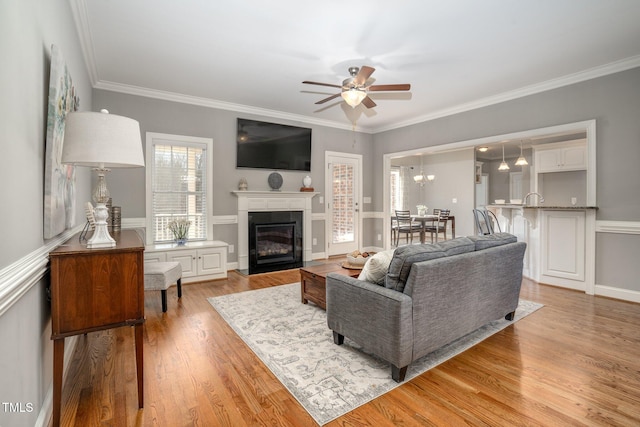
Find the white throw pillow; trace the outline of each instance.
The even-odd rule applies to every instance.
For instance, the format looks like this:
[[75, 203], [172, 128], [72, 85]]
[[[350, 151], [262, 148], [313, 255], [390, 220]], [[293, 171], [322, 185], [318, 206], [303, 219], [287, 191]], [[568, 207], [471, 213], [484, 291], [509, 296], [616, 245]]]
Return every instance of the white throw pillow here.
[[395, 249], [379, 252], [372, 256], [365, 264], [358, 278], [359, 279], [380, 285], [384, 285], [385, 276], [388, 270]]

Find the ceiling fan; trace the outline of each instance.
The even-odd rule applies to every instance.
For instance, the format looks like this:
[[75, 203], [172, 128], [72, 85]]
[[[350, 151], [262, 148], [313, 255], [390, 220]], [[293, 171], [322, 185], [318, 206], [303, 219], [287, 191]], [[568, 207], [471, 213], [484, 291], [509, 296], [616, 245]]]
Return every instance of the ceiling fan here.
[[368, 96], [368, 91], [406, 91], [410, 90], [411, 84], [405, 84], [373, 85], [373, 81], [370, 77], [376, 68], [366, 66], [359, 67], [350, 67], [348, 70], [351, 77], [344, 80], [341, 85], [309, 81], [303, 81], [302, 84], [311, 84], [331, 87], [340, 88], [341, 92], [330, 96], [315, 103], [316, 104], [321, 104], [341, 96], [347, 104], [354, 108], [361, 103], [368, 108], [376, 107], [376, 103]]

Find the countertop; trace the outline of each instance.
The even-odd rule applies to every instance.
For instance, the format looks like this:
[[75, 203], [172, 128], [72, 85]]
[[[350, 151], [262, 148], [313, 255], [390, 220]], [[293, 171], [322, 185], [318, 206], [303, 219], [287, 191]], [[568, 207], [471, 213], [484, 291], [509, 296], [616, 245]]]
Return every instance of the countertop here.
[[520, 208], [529, 209], [556, 210], [576, 210], [599, 209], [595, 206], [578, 206], [570, 205], [568, 206], [546, 205], [528, 206], [512, 204], [490, 204], [492, 205], [487, 205], [488, 207], [499, 208], [522, 209]]

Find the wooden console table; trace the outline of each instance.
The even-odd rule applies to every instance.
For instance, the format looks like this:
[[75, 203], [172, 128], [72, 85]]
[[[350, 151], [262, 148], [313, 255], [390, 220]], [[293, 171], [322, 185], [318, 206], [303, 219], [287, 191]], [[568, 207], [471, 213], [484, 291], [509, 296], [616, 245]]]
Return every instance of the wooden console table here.
[[140, 236], [133, 229], [111, 233], [117, 244], [114, 248], [87, 249], [86, 244], [79, 244], [77, 235], [49, 253], [51, 268], [51, 293], [52, 339], [54, 343], [53, 368], [53, 427], [60, 425], [64, 348], [65, 337], [123, 326], [135, 326], [135, 335], [138, 399], [139, 408], [143, 408], [143, 336], [144, 310], [144, 245]]

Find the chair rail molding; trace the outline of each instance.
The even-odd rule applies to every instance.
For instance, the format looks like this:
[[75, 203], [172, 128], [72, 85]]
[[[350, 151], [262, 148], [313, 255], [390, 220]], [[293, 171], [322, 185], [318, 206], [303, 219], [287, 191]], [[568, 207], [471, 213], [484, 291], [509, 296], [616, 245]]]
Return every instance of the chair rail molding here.
[[36, 284], [40, 282], [48, 272], [49, 252], [57, 247], [75, 234], [81, 231], [84, 224], [74, 228], [66, 230], [57, 236], [45, 242], [44, 245], [4, 268], [0, 272], [0, 317], [27, 292]]
[[597, 220], [596, 223], [596, 232], [601, 233], [612, 233], [623, 234], [640, 235], [640, 221], [621, 221], [601, 220]]

